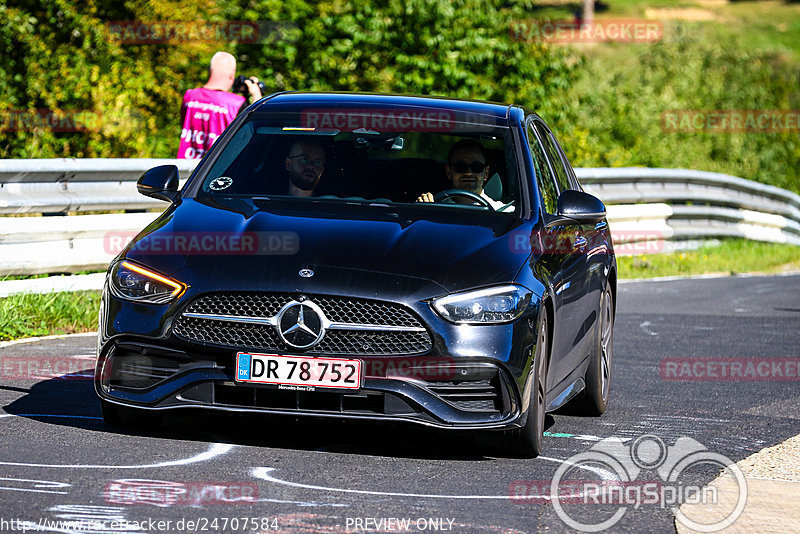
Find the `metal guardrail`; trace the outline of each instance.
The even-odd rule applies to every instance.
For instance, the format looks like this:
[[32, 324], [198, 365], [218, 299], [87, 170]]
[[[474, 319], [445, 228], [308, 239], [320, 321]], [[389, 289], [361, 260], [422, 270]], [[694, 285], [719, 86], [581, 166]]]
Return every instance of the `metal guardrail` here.
[[703, 205], [732, 208], [782, 216], [794, 222], [800, 236], [800, 196], [790, 191], [728, 175], [703, 171], [679, 169], [627, 168], [578, 168], [576, 173], [584, 186], [608, 204], [648, 203], [661, 202], [678, 205], [690, 203], [699, 207]]
[[[755, 240], [800, 245], [800, 195], [780, 188], [724, 174], [683, 169], [624, 168], [577, 168], [575, 172], [587, 191], [602, 199], [609, 207], [609, 217], [613, 231], [624, 232], [619, 242], [647, 241], [648, 230], [658, 233], [656, 229], [646, 225], [654, 219], [653, 210], [659, 213], [659, 217], [669, 229], [663, 237], [673, 244], [688, 240], [724, 237], [741, 237]], [[626, 214], [624, 218], [616, 217], [614, 208], [619, 205], [629, 206], [633, 211]], [[636, 228], [643, 230], [645, 240], [639, 239], [636, 234]]]
[[[163, 209], [166, 204], [137, 194], [135, 182], [144, 171], [156, 165], [177, 164], [182, 180], [190, 175], [198, 162], [191, 160], [148, 159], [35, 159], [31, 160], [0, 160], [0, 214], [56, 214], [48, 217], [0, 217], [0, 275], [69, 272], [104, 268], [120, 249], [119, 244], [110, 240], [109, 235], [131, 237], [156, 217], [157, 213], [88, 214], [95, 211]], [[577, 168], [576, 173], [588, 192], [598, 196], [607, 204], [610, 223], [619, 254], [649, 253], [667, 251], [689, 240], [732, 236], [800, 245], [800, 196], [782, 189], [723, 174], [680, 169], [618, 168]]]
[[158, 159], [98, 159], [50, 159], [0, 160], [0, 214], [53, 213], [123, 210], [137, 210], [164, 207], [162, 202], [138, 194], [135, 183], [145, 170], [159, 165], [172, 164], [178, 166], [180, 179], [185, 180], [196, 167], [198, 160]]

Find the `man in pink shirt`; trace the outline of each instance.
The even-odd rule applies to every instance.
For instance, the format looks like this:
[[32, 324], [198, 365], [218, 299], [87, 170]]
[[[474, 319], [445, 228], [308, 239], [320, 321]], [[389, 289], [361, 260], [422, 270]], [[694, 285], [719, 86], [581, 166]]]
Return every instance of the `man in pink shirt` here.
[[[210, 62], [208, 82], [202, 87], [187, 90], [184, 96], [181, 111], [182, 130], [180, 143], [177, 157], [181, 159], [201, 159], [210, 147], [247, 104], [245, 97], [231, 92], [236, 72], [236, 61], [233, 55], [221, 51], [214, 54]], [[245, 79], [248, 90], [253, 101], [260, 99], [262, 95], [255, 78]]]

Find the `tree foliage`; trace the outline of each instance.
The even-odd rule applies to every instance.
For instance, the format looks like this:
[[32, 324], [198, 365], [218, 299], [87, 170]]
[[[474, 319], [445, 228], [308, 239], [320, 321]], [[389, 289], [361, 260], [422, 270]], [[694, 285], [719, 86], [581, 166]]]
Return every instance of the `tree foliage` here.
[[[0, 9], [0, 52], [10, 60], [0, 65], [0, 109], [5, 115], [44, 108], [74, 119], [77, 111], [89, 111], [94, 115], [82, 116], [86, 131], [64, 132], [31, 123], [0, 131], [0, 157], [173, 157], [177, 150], [179, 131], [179, 107], [183, 91], [204, 84], [209, 59], [216, 50], [228, 50], [239, 58], [239, 72], [260, 77], [269, 90], [337, 90], [431, 94], [521, 103], [560, 114], [559, 95], [569, 87], [574, 73], [565, 51], [511, 40], [509, 23], [523, 11], [512, 2], [473, 0], [404, 0], [349, 2], [338, 0], [225, 0], [218, 3], [159, 0], [118, 2], [91, 0], [81, 9], [67, 0], [12, 1]], [[258, 21], [265, 30], [258, 42], [172, 42], [168, 44], [132, 44], [113, 39], [110, 21]]]

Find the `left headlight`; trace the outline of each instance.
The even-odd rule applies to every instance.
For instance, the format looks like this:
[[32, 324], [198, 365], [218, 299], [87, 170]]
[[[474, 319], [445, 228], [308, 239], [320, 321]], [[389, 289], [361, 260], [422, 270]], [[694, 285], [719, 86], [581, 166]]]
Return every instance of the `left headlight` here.
[[111, 272], [110, 287], [113, 294], [117, 297], [138, 302], [154, 304], [162, 304], [170, 302], [180, 296], [186, 288], [184, 284], [133, 262], [125, 260], [115, 265]]
[[432, 301], [433, 308], [445, 319], [453, 323], [494, 324], [507, 323], [515, 320], [522, 315], [531, 299], [532, 292], [523, 286], [513, 285], [503, 286], [460, 293], [439, 298]]

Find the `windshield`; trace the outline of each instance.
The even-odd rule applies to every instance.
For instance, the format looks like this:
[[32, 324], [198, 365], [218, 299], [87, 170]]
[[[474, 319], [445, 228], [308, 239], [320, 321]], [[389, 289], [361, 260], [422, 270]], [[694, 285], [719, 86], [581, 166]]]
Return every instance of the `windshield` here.
[[417, 112], [336, 109], [331, 111], [313, 109], [294, 113], [257, 113], [248, 118], [230, 140], [194, 192], [199, 197], [267, 197], [271, 199], [323, 200], [333, 202], [366, 202], [372, 204], [403, 204], [424, 209], [439, 207], [493, 211], [512, 214], [519, 210], [519, 183], [511, 133], [508, 126], [491, 123], [497, 119], [483, 116], [462, 117], [448, 110]]

